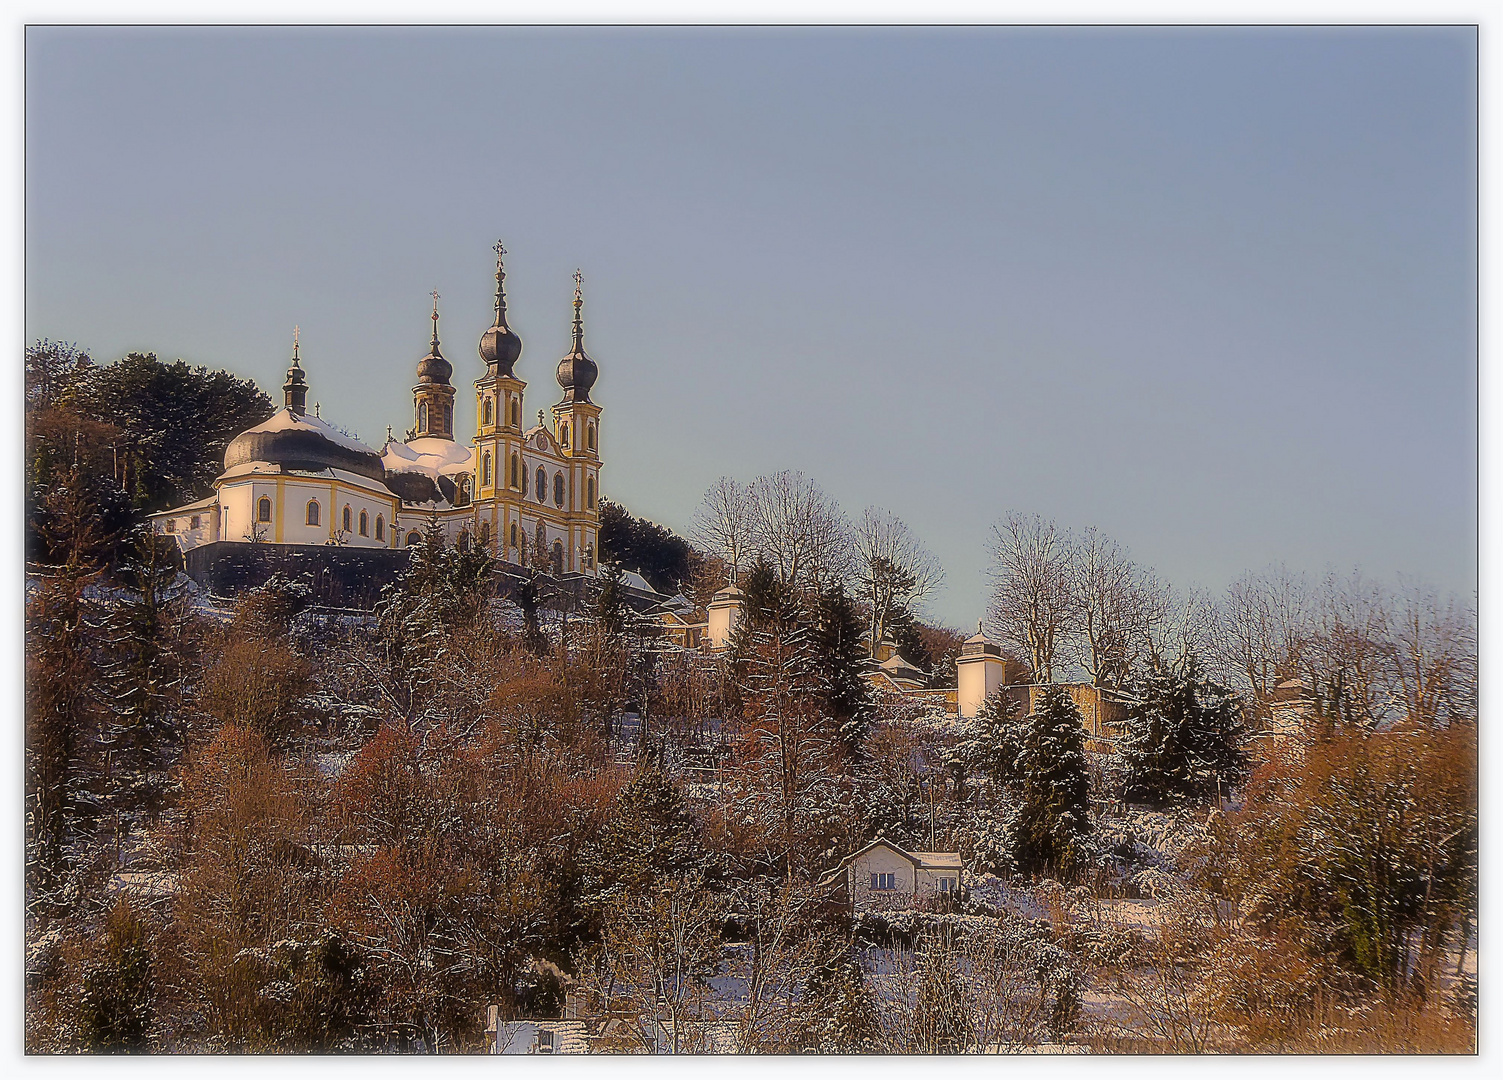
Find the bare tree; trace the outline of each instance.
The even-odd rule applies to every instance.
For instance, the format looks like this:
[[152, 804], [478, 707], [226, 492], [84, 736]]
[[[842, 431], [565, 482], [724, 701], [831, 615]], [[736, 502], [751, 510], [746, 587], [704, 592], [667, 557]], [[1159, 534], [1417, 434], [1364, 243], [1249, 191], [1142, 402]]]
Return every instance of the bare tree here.
[[1306, 580], [1281, 564], [1258, 574], [1245, 574], [1229, 586], [1220, 609], [1214, 640], [1214, 652], [1226, 676], [1236, 679], [1257, 706], [1267, 705], [1278, 682], [1299, 672], [1312, 632], [1312, 601]]
[[1054, 522], [1035, 515], [1026, 518], [1014, 512], [993, 527], [992, 554], [993, 593], [989, 613], [992, 625], [1004, 643], [1028, 658], [1036, 682], [1051, 682], [1072, 625], [1073, 615], [1070, 592], [1071, 553], [1068, 535], [1061, 533]]
[[794, 470], [757, 478], [748, 488], [756, 547], [777, 572], [781, 583], [815, 587], [825, 582], [844, 579], [849, 573], [850, 548], [848, 523], [835, 500], [826, 494], [813, 480]]
[[1454, 720], [1475, 721], [1477, 714], [1477, 682], [1478, 662], [1475, 624], [1470, 611], [1459, 606], [1454, 596], [1442, 600], [1433, 589], [1415, 582], [1401, 579], [1399, 590], [1393, 601], [1387, 650], [1398, 698], [1407, 722], [1429, 728]]
[[1067, 570], [1073, 624], [1077, 627], [1079, 661], [1093, 685], [1118, 688], [1127, 680], [1137, 654], [1145, 642], [1148, 613], [1141, 575], [1124, 550], [1114, 540], [1090, 526], [1074, 540]]
[[735, 585], [741, 562], [753, 544], [755, 520], [750, 492], [733, 478], [723, 476], [707, 491], [692, 524], [692, 536], [698, 543], [723, 560], [729, 567], [729, 584]]
[[943, 580], [943, 570], [937, 560], [902, 520], [886, 510], [870, 506], [865, 510], [856, 533], [860, 580], [871, 614], [871, 650], [873, 655], [887, 632], [889, 619], [896, 608], [910, 608], [921, 603], [935, 591]]

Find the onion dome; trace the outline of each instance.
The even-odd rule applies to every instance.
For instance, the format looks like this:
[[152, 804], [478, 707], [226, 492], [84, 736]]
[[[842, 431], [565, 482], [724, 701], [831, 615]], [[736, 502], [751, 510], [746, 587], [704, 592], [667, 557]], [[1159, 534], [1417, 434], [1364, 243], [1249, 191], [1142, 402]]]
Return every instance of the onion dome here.
[[436, 290], [433, 294], [434, 300], [434, 309], [431, 317], [433, 322], [433, 333], [429, 354], [420, 360], [417, 366], [418, 380], [420, 384], [431, 385], [448, 385], [453, 370], [451, 364], [441, 355], [438, 331], [438, 295]]
[[319, 473], [329, 469], [341, 470], [385, 483], [385, 471], [379, 454], [321, 420], [295, 412], [289, 407], [279, 411], [268, 420], [236, 436], [225, 449], [224, 462], [226, 471], [248, 464], [264, 464], [277, 466], [283, 471]]
[[507, 325], [507, 310], [504, 292], [504, 248], [499, 239], [494, 248], [497, 254], [495, 312], [495, 321], [492, 327], [486, 330], [480, 339], [479, 354], [488, 367], [487, 375], [515, 378], [513, 368], [522, 351], [522, 341]]
[[292, 359], [287, 374], [287, 379], [283, 386], [284, 394], [284, 407], [300, 417], [305, 414], [308, 385], [300, 365], [298, 336], [299, 328], [294, 326], [294, 343]]
[[582, 305], [582, 275], [577, 269], [574, 276], [576, 286], [574, 300], [573, 343], [570, 353], [559, 362], [557, 380], [564, 391], [563, 403], [590, 402], [589, 391], [598, 378], [598, 365], [589, 358], [584, 349], [581, 311]]

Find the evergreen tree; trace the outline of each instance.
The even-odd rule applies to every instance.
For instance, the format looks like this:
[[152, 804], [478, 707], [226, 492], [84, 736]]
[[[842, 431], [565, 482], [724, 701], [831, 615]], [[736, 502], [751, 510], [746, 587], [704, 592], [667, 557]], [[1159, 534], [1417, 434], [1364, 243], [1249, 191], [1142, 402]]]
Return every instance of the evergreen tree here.
[[630, 610], [627, 606], [624, 583], [624, 568], [618, 563], [602, 565], [595, 602], [595, 616], [602, 629], [609, 635], [619, 635], [624, 631]]
[[144, 1048], [148, 1029], [153, 1016], [151, 956], [142, 923], [122, 897], [107, 916], [101, 955], [84, 976], [80, 1015], [82, 1043], [90, 1050], [109, 1052], [135, 1051]]
[[826, 588], [819, 596], [814, 642], [817, 672], [822, 682], [825, 708], [835, 726], [836, 736], [848, 761], [855, 762], [863, 757], [865, 740], [874, 715], [870, 684], [863, 674], [869, 660], [862, 644], [864, 636], [856, 604], [839, 584]]
[[1243, 729], [1239, 700], [1230, 690], [1202, 677], [1193, 655], [1172, 667], [1152, 671], [1133, 687], [1133, 697], [1119, 750], [1125, 776], [1125, 797], [1159, 808], [1172, 803], [1214, 797], [1225, 785], [1237, 782], [1245, 773], [1245, 761], [1241, 748]]
[[874, 1002], [860, 963], [848, 945], [842, 948], [810, 971], [803, 996], [811, 1033], [821, 1053], [874, 1053], [880, 1045], [881, 1029]]
[[1027, 718], [1024, 734], [1015, 762], [1018, 811], [1015, 826], [1016, 858], [1021, 870], [1052, 870], [1069, 876], [1078, 866], [1078, 839], [1090, 831], [1089, 778], [1084, 746], [1084, 728], [1081, 713], [1065, 688], [1054, 684], [1045, 689], [1033, 714]]
[[996, 783], [1006, 783], [1016, 779], [1018, 772], [1018, 758], [1029, 726], [1022, 721], [1020, 704], [1016, 698], [1003, 691], [994, 694], [985, 701], [976, 716], [962, 725], [957, 742], [950, 752], [948, 761], [952, 772], [963, 782], [966, 775], [980, 771]]

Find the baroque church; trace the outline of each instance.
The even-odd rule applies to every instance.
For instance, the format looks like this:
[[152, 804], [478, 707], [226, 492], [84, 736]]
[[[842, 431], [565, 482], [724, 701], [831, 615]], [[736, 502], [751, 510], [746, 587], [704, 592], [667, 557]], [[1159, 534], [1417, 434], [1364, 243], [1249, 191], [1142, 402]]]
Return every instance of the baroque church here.
[[414, 545], [436, 523], [451, 543], [483, 543], [506, 563], [543, 567], [559, 574], [595, 575], [599, 525], [600, 409], [589, 397], [599, 370], [584, 348], [581, 277], [576, 271], [571, 351], [558, 362], [556, 377], [562, 391], [549, 423], [541, 409], [535, 425], [524, 427], [526, 383], [515, 373], [523, 343], [507, 323], [503, 246], [497, 243], [495, 320], [478, 341], [484, 372], [475, 382], [476, 433], [469, 447], [455, 443], [453, 367], [441, 351], [436, 293], [430, 349], [417, 363], [413, 394], [414, 426], [400, 442], [389, 436], [379, 453], [306, 410], [309, 384], [299, 353], [296, 330], [282, 408], [268, 420], [236, 436], [227, 447], [213, 496], [153, 515], [155, 531], [174, 536], [192, 568], [220, 544], [219, 552], [246, 544], [294, 547], [330, 546], [348, 550], [395, 550]]

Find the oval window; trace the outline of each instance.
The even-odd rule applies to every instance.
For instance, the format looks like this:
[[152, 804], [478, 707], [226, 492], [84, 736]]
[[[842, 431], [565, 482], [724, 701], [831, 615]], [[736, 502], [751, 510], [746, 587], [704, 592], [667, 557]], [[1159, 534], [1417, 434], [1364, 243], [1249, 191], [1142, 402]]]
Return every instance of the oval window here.
[[554, 482], [554, 502], [557, 507], [562, 508], [564, 504], [565, 490], [565, 483], [563, 473], [555, 473]]

